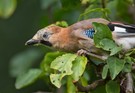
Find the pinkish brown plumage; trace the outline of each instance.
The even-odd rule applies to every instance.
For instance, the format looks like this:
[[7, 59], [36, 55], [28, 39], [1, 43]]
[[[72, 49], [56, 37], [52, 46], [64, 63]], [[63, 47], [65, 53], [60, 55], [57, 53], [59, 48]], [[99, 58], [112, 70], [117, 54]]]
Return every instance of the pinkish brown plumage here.
[[[30, 45], [32, 44], [41, 43], [46, 45], [51, 46], [59, 50], [66, 51], [75, 52], [80, 49], [84, 49], [93, 52], [97, 52], [98, 50], [99, 49], [95, 48], [92, 36], [93, 34], [94, 33], [90, 33], [94, 31], [92, 24], [94, 22], [102, 23], [108, 26], [112, 32], [113, 38], [118, 45], [123, 45], [123, 49], [130, 49], [134, 47], [135, 47], [135, 30], [134, 26], [127, 25], [121, 24], [114, 24], [104, 19], [100, 18], [93, 18], [95, 19], [90, 19], [81, 21], [74, 24], [66, 28], [64, 28], [54, 25], [49, 26], [44, 28], [40, 30], [34, 35], [32, 39], [26, 42], [26, 44]], [[118, 29], [120, 31], [115, 31]], [[132, 31], [132, 32], [129, 31], [133, 30]]]

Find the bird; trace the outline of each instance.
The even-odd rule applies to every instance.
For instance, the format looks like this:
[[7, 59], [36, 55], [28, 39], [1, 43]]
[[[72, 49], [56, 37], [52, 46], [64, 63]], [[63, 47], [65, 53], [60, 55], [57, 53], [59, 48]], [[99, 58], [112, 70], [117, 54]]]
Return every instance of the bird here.
[[68, 52], [76, 52], [81, 49], [92, 52], [93, 53], [98, 53], [101, 49], [96, 48], [94, 42], [93, 38], [95, 31], [95, 30], [92, 24], [94, 22], [100, 23], [104, 24], [109, 27], [110, 31], [112, 31], [112, 35], [113, 39], [116, 43], [118, 45], [122, 45], [122, 49], [126, 51], [127, 50], [134, 48], [135, 48], [135, 26], [133, 25], [124, 24], [119, 22], [111, 22], [105, 19], [101, 18], [93, 18], [91, 19], [83, 20], [73, 24], [67, 27], [62, 27], [55, 25], [50, 25], [39, 30], [32, 38], [32, 39], [29, 40], [24, 44], [28, 45], [32, 45], [41, 43], [42, 44], [46, 45], [50, 47], [52, 47], [58, 50]]

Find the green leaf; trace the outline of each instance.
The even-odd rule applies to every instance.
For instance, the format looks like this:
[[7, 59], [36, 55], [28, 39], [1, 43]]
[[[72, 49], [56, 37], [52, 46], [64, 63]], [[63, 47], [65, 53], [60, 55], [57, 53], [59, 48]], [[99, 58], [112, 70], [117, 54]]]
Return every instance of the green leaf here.
[[101, 86], [96, 86], [98, 87], [91, 92], [92, 93], [106, 93], [105, 86], [103, 85]]
[[89, 73], [84, 73], [83, 77], [82, 75], [80, 79], [82, 85], [85, 86], [89, 85], [88, 84], [88, 80], [89, 81], [87, 78], [87, 77], [90, 78], [88, 74]]
[[109, 93], [120, 93], [120, 87], [118, 83], [114, 81], [109, 81], [106, 85], [106, 92]]
[[67, 93], [76, 93], [76, 88], [74, 84], [73, 85], [73, 81], [70, 75], [67, 79]]
[[135, 49], [132, 49], [125, 54], [127, 56], [129, 56], [135, 54]]
[[57, 51], [58, 52], [50, 52], [46, 54], [41, 64], [40, 65], [41, 69], [47, 73], [50, 74], [51, 72], [50, 66], [51, 62], [59, 56], [60, 56], [65, 53], [61, 52]]
[[125, 64], [123, 70], [123, 72], [131, 72], [132, 68], [132, 66], [133, 62], [134, 62], [132, 57], [128, 56], [131, 54], [127, 55], [126, 53], [126, 57], [124, 59], [126, 63]]
[[124, 65], [123, 72], [131, 72], [132, 68], [132, 64], [127, 63]]
[[112, 55], [113, 55], [121, 51], [122, 48], [117, 46], [115, 42], [114, 44], [114, 41], [106, 38], [104, 39], [102, 39], [99, 44], [100, 44], [100, 47], [105, 50], [108, 51], [112, 52], [109, 54]]
[[133, 59], [135, 59], [129, 56], [127, 56], [123, 59], [127, 62], [126, 63], [132, 64], [134, 61]]
[[59, 71], [64, 74], [69, 75], [70, 75], [74, 72], [70, 69], [72, 68], [72, 63], [75, 59], [77, 56], [78, 55], [67, 53], [69, 54], [65, 54], [61, 56], [56, 58], [51, 64], [51, 68], [54, 69], [58, 70]]
[[115, 47], [111, 49], [110, 57], [111, 56], [116, 54], [122, 50], [122, 47], [115, 46]]
[[120, 70], [121, 72], [124, 66], [125, 62], [125, 61], [121, 59], [119, 59], [115, 57], [109, 57], [107, 60], [107, 64], [109, 68], [110, 73], [112, 80], [116, 78], [115, 77], [120, 73]]
[[41, 58], [42, 54], [42, 52], [40, 50], [36, 49], [30, 49], [28, 50], [27, 50], [14, 56], [11, 60], [10, 64], [10, 68], [9, 72], [10, 70], [10, 74], [12, 77], [16, 77], [23, 73], [27, 72], [38, 60], [39, 62], [39, 58]]
[[[51, 74], [50, 77], [52, 84], [53, 84], [57, 87], [59, 88], [61, 85], [61, 81], [63, 77], [67, 75], [71, 75], [73, 72], [71, 68], [72, 68], [72, 63], [75, 59], [77, 56], [78, 55], [68, 53], [66, 54], [65, 54], [56, 58], [51, 64], [51, 68], [60, 71], [57, 73], [61, 73], [59, 74]], [[56, 82], [53, 82], [54, 81]]]
[[58, 88], [62, 87], [61, 86], [62, 74], [51, 74], [50, 77], [51, 83], [53, 84]]
[[16, 89], [20, 89], [29, 85], [35, 82], [40, 76], [42, 72], [40, 69], [31, 69], [26, 73], [24, 74], [19, 76], [16, 81], [15, 84]]
[[108, 69], [108, 65], [105, 65], [103, 68], [102, 74], [102, 78], [105, 79], [107, 77]]
[[109, 51], [110, 51], [110, 54], [111, 56], [114, 55], [120, 51], [121, 51], [122, 48], [117, 46], [116, 42], [115, 44], [112, 37], [112, 33], [108, 27], [108, 26], [105, 25], [101, 23], [95, 23], [94, 21], [93, 25], [96, 32], [94, 36], [94, 42], [96, 46], [96, 47], [101, 48], [104, 50]]
[[107, 9], [99, 8], [95, 7], [100, 5], [90, 5], [89, 7], [85, 9], [84, 13], [80, 14], [78, 21], [79, 20], [83, 19], [82, 18], [86, 19], [93, 18], [103, 18], [108, 19], [109, 10]]
[[17, 1], [15, 0], [0, 0], [0, 17], [5, 18], [7, 18], [11, 16], [15, 10], [16, 9]]
[[108, 2], [106, 8], [110, 11], [111, 11], [109, 14], [109, 18], [112, 20], [116, 20], [117, 16], [116, 18], [118, 12], [117, 9], [117, 0], [113, 0], [113, 1]]
[[106, 38], [112, 40], [112, 34], [109, 28], [105, 25], [101, 23], [99, 23], [93, 22], [92, 25], [93, 25], [96, 32], [94, 36], [94, 42], [96, 46], [96, 47], [100, 48], [101, 47], [100, 43], [102, 39]]
[[[116, 3], [116, 11], [117, 11], [117, 16], [119, 16], [119, 20], [122, 20], [129, 23], [135, 22], [133, 21], [131, 13], [128, 12], [129, 8], [130, 5], [132, 5], [132, 3], [131, 2], [132, 0], [124, 0], [124, 1], [121, 1], [121, 0], [116, 0], [117, 3]], [[124, 7], [124, 9], [123, 10], [121, 10], [122, 7]], [[132, 11], [133, 12], [134, 10]], [[134, 8], [133, 8], [134, 9]]]
[[78, 81], [82, 74], [83, 74], [86, 67], [87, 62], [87, 58], [83, 56], [78, 56], [73, 63], [73, 67], [72, 68], [73, 72], [72, 76], [74, 80], [74, 81]]

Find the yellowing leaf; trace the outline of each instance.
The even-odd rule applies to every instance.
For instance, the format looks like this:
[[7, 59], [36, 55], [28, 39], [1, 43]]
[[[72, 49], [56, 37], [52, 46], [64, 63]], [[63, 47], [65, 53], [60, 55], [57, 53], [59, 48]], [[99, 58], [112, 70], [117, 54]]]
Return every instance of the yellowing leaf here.
[[65, 54], [61, 56], [56, 58], [51, 64], [51, 68], [55, 69], [59, 71], [64, 74], [69, 75], [70, 75], [74, 72], [70, 69], [72, 68], [72, 63], [75, 59], [77, 56], [78, 55], [72, 54]]
[[58, 88], [60, 88], [61, 84], [62, 75], [61, 77], [61, 75], [63, 74], [51, 74], [50, 77], [51, 83], [53, 84]]
[[60, 21], [56, 22], [56, 25], [59, 26], [64, 27], [68, 27], [68, 23], [65, 21]]
[[40, 65], [41, 69], [47, 73], [51, 73], [50, 65], [53, 60], [57, 58], [57, 57], [62, 55], [63, 54], [65, 53], [57, 51], [55, 52], [50, 52], [46, 54], [41, 64]]
[[73, 72], [71, 68], [72, 68], [72, 63], [75, 59], [77, 56], [78, 55], [67, 53], [69, 54], [65, 54], [56, 58], [51, 64], [51, 68], [59, 71], [59, 72], [55, 74], [51, 74], [50, 77], [52, 84], [53, 84], [57, 87], [59, 88], [61, 85], [61, 81], [63, 77], [67, 75], [71, 75]]

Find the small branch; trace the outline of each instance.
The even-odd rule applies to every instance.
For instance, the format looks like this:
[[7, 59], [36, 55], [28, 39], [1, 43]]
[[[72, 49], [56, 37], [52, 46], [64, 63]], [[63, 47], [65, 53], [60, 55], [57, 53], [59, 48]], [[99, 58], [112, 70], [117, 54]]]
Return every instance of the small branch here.
[[103, 84], [105, 82], [103, 81], [105, 80], [102, 79], [98, 80], [89, 85], [85, 86], [85, 87], [80, 84], [79, 82], [75, 82], [74, 84], [77, 88], [79, 92], [84, 92], [88, 93], [89, 91], [94, 89], [98, 86]]
[[101, 0], [102, 6], [102, 8], [106, 8], [106, 0]]
[[135, 64], [132, 65], [132, 70], [135, 70]]
[[90, 52], [83, 49], [81, 49], [77, 51], [77, 54], [80, 55], [87, 55], [93, 58], [95, 58], [101, 61], [105, 61], [108, 57], [108, 55], [98, 55]]
[[86, 54], [90, 56], [98, 59], [104, 61], [106, 60], [108, 56], [102, 56], [91, 53], [92, 52], [87, 52]]
[[126, 87], [126, 93], [133, 93], [133, 79], [131, 73], [127, 73], [126, 76], [127, 80]]

